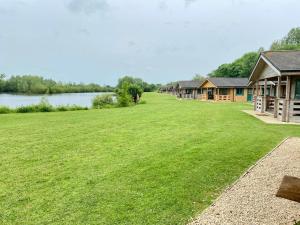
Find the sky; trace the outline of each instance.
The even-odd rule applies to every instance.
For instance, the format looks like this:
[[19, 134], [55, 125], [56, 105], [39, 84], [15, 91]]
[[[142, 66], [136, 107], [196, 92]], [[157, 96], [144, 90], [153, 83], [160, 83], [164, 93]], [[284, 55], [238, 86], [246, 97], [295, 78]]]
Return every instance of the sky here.
[[286, 35], [291, 28], [300, 26], [300, 0], [155, 0], [22, 0], [0, 0], [0, 72], [9, 75], [31, 74], [66, 82], [93, 82], [101, 84], [115, 85], [120, 77], [127, 75], [139, 77], [150, 83], [166, 83], [171, 81], [191, 79], [196, 73], [206, 75], [223, 63], [228, 63], [250, 51], [255, 51], [262, 47], [268, 49], [273, 41], [281, 38]]

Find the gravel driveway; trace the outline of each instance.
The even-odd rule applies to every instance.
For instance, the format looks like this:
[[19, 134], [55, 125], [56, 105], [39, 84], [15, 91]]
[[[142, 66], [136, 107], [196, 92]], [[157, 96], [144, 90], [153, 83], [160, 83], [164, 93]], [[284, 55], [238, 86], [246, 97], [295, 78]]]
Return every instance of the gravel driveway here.
[[275, 197], [276, 193], [284, 175], [296, 176], [300, 178], [300, 138], [288, 138], [243, 175], [235, 184], [228, 189], [219, 197], [215, 203], [208, 208], [197, 218], [189, 225], [203, 225], [207, 224], [222, 225], [294, 225], [296, 221], [300, 221], [300, 204], [295, 202]]

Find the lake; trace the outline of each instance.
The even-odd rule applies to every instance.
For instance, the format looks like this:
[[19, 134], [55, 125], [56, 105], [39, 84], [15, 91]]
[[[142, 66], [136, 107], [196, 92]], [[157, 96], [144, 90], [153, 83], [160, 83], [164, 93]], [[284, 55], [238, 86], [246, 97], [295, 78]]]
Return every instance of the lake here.
[[26, 95], [4, 94], [0, 94], [0, 105], [4, 105], [13, 108], [20, 106], [24, 106], [39, 103], [42, 97], [46, 97], [50, 104], [55, 106], [60, 105], [73, 105], [73, 104], [82, 106], [91, 107], [92, 103], [91, 102], [93, 98], [97, 95], [107, 94], [109, 93], [101, 93], [97, 92], [99, 93], [66, 93], [62, 94], [44, 95]]

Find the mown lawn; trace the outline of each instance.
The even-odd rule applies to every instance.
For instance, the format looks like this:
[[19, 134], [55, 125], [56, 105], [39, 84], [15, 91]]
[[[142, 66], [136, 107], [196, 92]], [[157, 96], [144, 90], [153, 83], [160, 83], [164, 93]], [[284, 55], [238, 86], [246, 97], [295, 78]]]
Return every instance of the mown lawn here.
[[144, 96], [147, 104], [128, 108], [67, 112], [0, 115], [0, 223], [5, 224], [154, 224], [184, 224], [211, 203], [227, 185], [236, 180], [243, 171], [278, 144], [286, 136], [300, 136], [300, 127], [289, 125], [268, 125], [240, 111], [252, 107], [248, 104], [226, 103], [207, 103], [196, 101], [180, 101], [171, 96], [151, 93]]

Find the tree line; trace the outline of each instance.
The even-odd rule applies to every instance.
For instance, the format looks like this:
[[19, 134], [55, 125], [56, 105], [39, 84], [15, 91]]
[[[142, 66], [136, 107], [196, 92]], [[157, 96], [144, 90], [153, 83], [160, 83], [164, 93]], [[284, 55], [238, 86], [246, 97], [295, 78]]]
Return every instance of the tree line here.
[[92, 83], [88, 84], [66, 83], [61, 82], [57, 82], [51, 79], [46, 79], [42, 77], [38, 76], [29, 75], [17, 76], [12, 76], [6, 79], [6, 75], [2, 74], [0, 76], [0, 93], [11, 93], [34, 94], [52, 94], [65, 93], [100, 92], [113, 92], [115, 87], [107, 86], [101, 86], [97, 84]]
[[[247, 78], [250, 76], [253, 69], [257, 61], [260, 54], [265, 49], [261, 48], [257, 51], [254, 51], [246, 53], [241, 57], [235, 60], [231, 63], [222, 64], [215, 70], [211, 72], [208, 76], [213, 77], [243, 77]], [[300, 27], [297, 27], [290, 30], [286, 36], [279, 40], [274, 41], [270, 46], [270, 50], [300, 50]], [[205, 76], [198, 75], [197, 73], [194, 77], [195, 80], [201, 80], [205, 79]]]
[[7, 78], [5, 74], [0, 74], [0, 93], [10, 93], [33, 94], [48, 94], [71, 93], [98, 92], [115, 92], [116, 88], [120, 88], [125, 81], [130, 84], [134, 84], [139, 86], [143, 92], [150, 92], [154, 91], [158, 89], [159, 85], [154, 84], [150, 84], [146, 82], [139, 78], [129, 77], [131, 76], [126, 76], [120, 79], [119, 80], [117, 87], [108, 86], [102, 86], [98, 84], [93, 83], [87, 84], [79, 83], [69, 83], [57, 82], [51, 79], [46, 79], [40, 76], [27, 75], [19, 76], [12, 76]]

